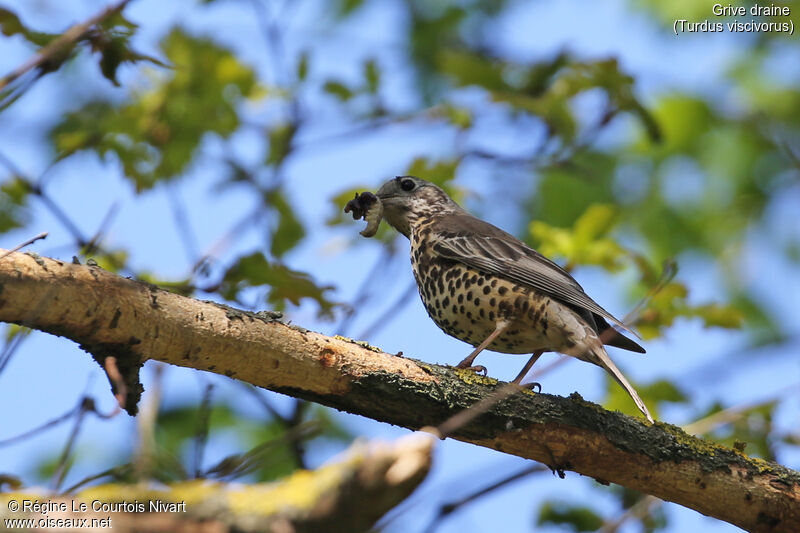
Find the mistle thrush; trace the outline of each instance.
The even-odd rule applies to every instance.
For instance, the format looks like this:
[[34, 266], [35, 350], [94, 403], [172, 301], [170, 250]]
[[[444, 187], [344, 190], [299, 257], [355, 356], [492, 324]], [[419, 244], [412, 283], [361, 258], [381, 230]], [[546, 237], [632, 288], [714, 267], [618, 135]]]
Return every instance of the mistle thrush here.
[[457, 204], [438, 186], [416, 177], [402, 176], [387, 182], [377, 191], [386, 221], [410, 240], [412, 268], [421, 298], [430, 317], [446, 333], [477, 348], [457, 366], [472, 369], [474, 359], [484, 349], [513, 354], [533, 353], [532, 358], [513, 382], [519, 383], [544, 350], [559, 352], [602, 367], [625, 389], [650, 422], [652, 417], [635, 390], [608, 356], [603, 343], [641, 353], [645, 350], [610, 326], [608, 321], [627, 330], [625, 325], [596, 303], [566, 271], [510, 234], [471, 215]]

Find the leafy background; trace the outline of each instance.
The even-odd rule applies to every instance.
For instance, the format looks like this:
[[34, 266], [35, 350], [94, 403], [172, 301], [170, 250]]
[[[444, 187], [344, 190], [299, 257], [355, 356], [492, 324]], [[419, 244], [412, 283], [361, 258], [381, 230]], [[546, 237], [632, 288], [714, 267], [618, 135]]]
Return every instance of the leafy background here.
[[[612, 354], [661, 419], [797, 469], [800, 462], [797, 446], [800, 325], [795, 309], [800, 287], [800, 138], [798, 39], [784, 34], [671, 34], [674, 18], [711, 19], [711, 2], [593, 1], [564, 2], [377, 0], [304, 1], [227, 0], [161, 2], [136, 0], [62, 55], [14, 81], [0, 91], [0, 239], [8, 248], [45, 229], [51, 237], [31, 248], [44, 255], [86, 261], [181, 292], [254, 310], [277, 309], [302, 326], [331, 334], [341, 333], [430, 361], [454, 364], [470, 347], [442, 334], [426, 316], [413, 287], [405, 242], [384, 227], [375, 239], [365, 240], [341, 209], [348, 199], [396, 174], [415, 174], [437, 182], [475, 213], [514, 233], [571, 269], [592, 296], [620, 316], [658, 288], [635, 318], [649, 354]], [[316, 467], [357, 437], [394, 438], [406, 431], [243, 386], [222, 377], [149, 363], [143, 371], [145, 416], [102, 418], [115, 404], [101, 369], [72, 343], [9, 326], [0, 360], [0, 470], [3, 482], [67, 487], [88, 480], [207, 477], [252, 481], [275, 479], [300, 467]], [[537, 470], [437, 521], [440, 506], [530, 467], [522, 460], [448, 440], [440, 446], [434, 471], [420, 490], [385, 522], [387, 531], [472, 531], [509, 530], [734, 531], [685, 509], [569, 474], [564, 481]], [[0, 72], [10, 72], [65, 29], [103, 9], [101, 1], [8, 1], [0, 10]], [[607, 407], [635, 413], [629, 399], [597, 369], [550, 355], [540, 362], [545, 391], [565, 395], [575, 391]], [[524, 359], [487, 352], [481, 360], [497, 378], [513, 378]]]

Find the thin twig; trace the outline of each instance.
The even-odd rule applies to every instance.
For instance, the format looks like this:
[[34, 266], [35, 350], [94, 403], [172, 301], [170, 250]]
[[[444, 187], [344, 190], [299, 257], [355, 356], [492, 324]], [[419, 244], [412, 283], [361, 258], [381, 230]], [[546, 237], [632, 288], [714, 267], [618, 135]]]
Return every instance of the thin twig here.
[[547, 467], [538, 464], [529, 466], [503, 479], [478, 490], [462, 498], [441, 505], [436, 516], [425, 530], [425, 533], [433, 533], [445, 518], [462, 507], [509, 484], [524, 478], [534, 473], [550, 471]]
[[68, 420], [75, 415], [81, 406], [77, 405], [65, 413], [37, 427], [15, 436], [0, 441], [0, 447], [10, 445], [15, 443], [32, 437], [38, 433], [56, 426]]
[[93, 399], [87, 396], [83, 396], [77, 408], [77, 413], [75, 423], [69, 437], [59, 458], [56, 469], [54, 473], [51, 485], [53, 490], [57, 492], [70, 468], [69, 462], [72, 451], [87, 413], [95, 410], [95, 405]]
[[642, 519], [650, 513], [650, 507], [662, 501], [651, 495], [643, 495], [638, 501], [618, 517], [615, 520], [604, 523], [598, 533], [616, 533], [624, 523], [633, 518], [637, 518]]
[[167, 198], [170, 204], [174, 222], [179, 234], [187, 257], [190, 263], [195, 264], [199, 255], [197, 241], [191, 227], [185, 207], [177, 193], [177, 185], [174, 184], [167, 187], [166, 192]]
[[114, 414], [125, 408], [126, 400], [128, 392], [125, 381], [118, 368], [115, 356], [107, 356], [104, 361], [104, 368], [109, 379], [116, 390], [115, 397], [117, 404]]
[[412, 281], [398, 298], [388, 306], [384, 312], [380, 315], [369, 325], [362, 332], [357, 338], [364, 339], [370, 338], [380, 330], [387, 326], [395, 317], [399, 315], [398, 311], [410, 302], [417, 291], [416, 281]]
[[30, 59], [0, 79], [0, 91], [27, 72], [35, 68], [42, 67], [60, 54], [72, 47], [79, 41], [84, 38], [89, 29], [121, 11], [131, 0], [122, 0], [116, 4], [107, 7], [86, 21], [72, 26], [64, 33], [43, 47]]
[[378, 277], [385, 269], [387, 264], [394, 254], [394, 250], [387, 247], [381, 253], [371, 269], [364, 278], [352, 301], [340, 322], [335, 329], [338, 335], [344, 336], [358, 313], [368, 301], [370, 296], [370, 289], [372, 285]]
[[118, 211], [119, 206], [118, 202], [114, 202], [102, 220], [96, 232], [86, 244], [83, 251], [83, 255], [91, 255], [98, 251], [100, 243], [105, 233], [106, 233]]
[[16, 351], [22, 343], [29, 335], [31, 331], [27, 328], [23, 328], [16, 333], [12, 339], [8, 341], [4, 347], [2, 354], [0, 354], [0, 373], [2, 373]]
[[778, 401], [788, 392], [800, 390], [799, 384], [792, 384], [776, 391], [766, 399], [753, 402], [749, 402], [730, 407], [716, 412], [708, 416], [685, 425], [681, 428], [687, 433], [691, 435], [702, 435], [708, 433], [721, 425], [731, 423], [740, 419], [750, 411]]
[[213, 384], [209, 383], [206, 386], [200, 406], [198, 410], [198, 418], [199, 418], [197, 431], [194, 438], [195, 444], [194, 448], [193, 469], [195, 478], [202, 478], [202, 465], [209, 434], [209, 426], [211, 410], [211, 399], [213, 388]]
[[134, 460], [134, 471], [136, 478], [142, 480], [149, 479], [152, 473], [152, 463], [156, 453], [156, 446], [155, 431], [160, 407], [163, 381], [163, 375], [165, 368], [165, 364], [157, 364], [154, 369], [153, 384], [149, 387], [150, 393], [140, 410], [138, 417], [139, 446], [137, 456]]
[[17, 251], [37, 241], [37, 240], [44, 239], [48, 236], [48, 232], [42, 232], [7, 251], [0, 255], [0, 260]]

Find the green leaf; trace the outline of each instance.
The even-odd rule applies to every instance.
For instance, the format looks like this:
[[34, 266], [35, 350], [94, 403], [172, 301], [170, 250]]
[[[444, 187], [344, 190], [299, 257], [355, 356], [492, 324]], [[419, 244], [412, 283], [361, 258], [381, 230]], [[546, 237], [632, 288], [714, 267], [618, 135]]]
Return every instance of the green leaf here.
[[[646, 385], [635, 385], [636, 389], [654, 417], [658, 418], [659, 404], [663, 402], [687, 404], [690, 400], [682, 390], [673, 382], [666, 380], [660, 380]], [[640, 412], [624, 389], [607, 374], [606, 381], [607, 394], [603, 404], [607, 410], [618, 411], [634, 416], [641, 416]]]
[[278, 258], [282, 256], [297, 245], [305, 235], [305, 231], [302, 225], [296, 217], [293, 210], [287, 201], [282, 191], [278, 190], [274, 190], [266, 194], [265, 200], [266, 204], [276, 210], [278, 217], [278, 224], [272, 236], [270, 252], [273, 256]]
[[448, 103], [445, 103], [437, 108], [437, 113], [445, 118], [453, 125], [460, 129], [468, 129], [472, 127], [473, 123], [473, 114], [471, 110], [465, 107], [456, 106]]
[[[102, 157], [114, 155], [122, 166], [126, 176], [134, 182], [138, 190], [150, 188], [160, 180], [173, 178], [186, 170], [203, 138], [208, 132], [228, 137], [240, 127], [237, 108], [242, 100], [255, 90], [255, 74], [229, 51], [207, 39], [193, 37], [176, 28], [163, 41], [161, 47], [174, 69], [169, 77], [158, 81], [152, 89], [135, 94], [132, 100], [120, 107], [106, 102], [93, 102], [65, 116], [51, 131], [50, 138], [61, 159], [79, 150], [90, 149]], [[111, 74], [119, 58], [115, 57], [108, 67]]]
[[0, 7], [0, 33], [6, 36], [21, 35], [27, 40], [33, 44], [40, 47], [45, 45], [58, 36], [58, 34], [44, 33], [31, 30], [24, 25], [16, 14], [7, 8]]
[[615, 169], [616, 159], [610, 155], [591, 151], [584, 151], [572, 157], [569, 164], [556, 166], [543, 169], [539, 186], [532, 199], [533, 216], [538, 220], [560, 227], [569, 227], [592, 205], [598, 203], [612, 203], [614, 199], [611, 186]]
[[286, 301], [294, 305], [300, 305], [302, 299], [313, 299], [319, 306], [321, 316], [331, 317], [335, 303], [327, 299], [325, 293], [334, 288], [330, 286], [317, 286], [308, 274], [291, 270], [283, 264], [271, 262], [260, 251], [247, 256], [241, 257], [234, 265], [229, 268], [224, 277], [220, 293], [229, 300], [235, 300], [240, 291], [249, 287], [268, 286], [266, 301], [280, 311], [286, 307]]
[[487, 58], [477, 53], [465, 51], [444, 50], [438, 58], [438, 65], [442, 73], [449, 76], [457, 86], [464, 86], [477, 85], [489, 91], [507, 92], [513, 89], [504, 79], [505, 63]]
[[539, 251], [546, 256], [552, 258], [556, 257], [565, 259], [569, 268], [580, 265], [599, 265], [609, 271], [617, 271], [623, 267], [623, 262], [630, 254], [614, 241], [606, 236], [614, 227], [618, 218], [617, 210], [613, 206], [606, 204], [593, 204], [576, 220], [572, 229], [557, 228], [541, 221], [532, 221], [529, 227], [531, 236], [536, 243]]
[[346, 101], [352, 98], [354, 94], [353, 90], [352, 90], [341, 82], [333, 80], [327, 80], [323, 86], [324, 91], [342, 101]]
[[364, 63], [364, 75], [368, 92], [373, 94], [377, 93], [380, 83], [380, 72], [377, 63], [373, 58]]
[[29, 217], [27, 208], [28, 198], [31, 191], [29, 183], [21, 178], [14, 176], [5, 181], [0, 187], [0, 233], [4, 233], [12, 229], [20, 227], [27, 223]]
[[353, 14], [364, 4], [364, 0], [338, 0], [335, 2], [336, 8], [336, 13], [337, 17], [344, 18]]
[[596, 531], [603, 526], [604, 521], [595, 511], [588, 507], [575, 505], [565, 502], [545, 502], [539, 510], [539, 516], [536, 524], [540, 526], [549, 524], [563, 526], [568, 530], [578, 532], [591, 531]]
[[291, 152], [293, 139], [296, 132], [296, 126], [292, 123], [285, 123], [273, 127], [269, 132], [269, 149], [266, 161], [266, 165], [279, 166]]
[[301, 82], [305, 81], [307, 77], [309, 68], [309, 55], [308, 51], [303, 51], [300, 55], [298, 61], [296, 72], [297, 79]]

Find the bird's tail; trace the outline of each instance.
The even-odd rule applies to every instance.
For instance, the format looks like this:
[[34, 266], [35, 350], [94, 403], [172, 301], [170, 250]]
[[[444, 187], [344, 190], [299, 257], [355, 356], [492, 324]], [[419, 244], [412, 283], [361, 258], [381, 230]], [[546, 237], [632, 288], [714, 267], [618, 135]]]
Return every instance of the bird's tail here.
[[655, 421], [646, 406], [634, 388], [627, 380], [608, 355], [604, 348], [600, 347], [592, 349], [591, 353], [594, 357], [594, 362], [608, 371], [614, 378], [626, 391], [639, 409], [651, 423]]

